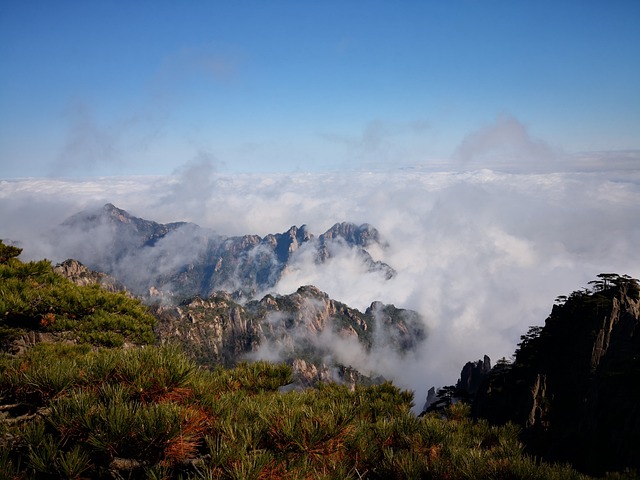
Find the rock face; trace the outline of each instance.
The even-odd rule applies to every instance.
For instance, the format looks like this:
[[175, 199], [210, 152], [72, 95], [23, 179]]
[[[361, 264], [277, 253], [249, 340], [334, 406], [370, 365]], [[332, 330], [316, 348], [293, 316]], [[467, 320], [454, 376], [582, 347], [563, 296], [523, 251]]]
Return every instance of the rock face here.
[[[352, 365], [351, 356], [345, 353], [374, 354], [376, 348], [383, 347], [401, 355], [416, 349], [426, 338], [423, 319], [415, 312], [375, 302], [363, 313], [340, 302], [330, 299], [327, 294], [312, 286], [303, 286], [293, 294], [282, 296], [269, 295], [242, 305], [235, 301], [232, 294], [221, 291], [207, 298], [193, 297], [177, 304], [165, 303], [161, 295], [148, 297], [150, 311], [159, 319], [154, 332], [161, 343], [179, 343], [187, 354], [202, 364], [211, 366], [220, 365], [232, 366], [240, 361], [260, 359], [289, 363], [299, 386], [313, 385], [318, 382], [332, 381], [351, 385], [377, 383], [385, 380], [372, 372], [361, 373], [362, 364]], [[56, 272], [81, 285], [97, 284], [110, 291], [127, 291], [115, 279], [103, 273], [92, 271], [76, 260], [68, 260], [53, 268]], [[48, 341], [45, 337], [24, 340], [29, 342]]]
[[175, 306], [158, 304], [152, 307], [158, 321], [157, 332], [162, 341], [180, 343], [188, 353], [202, 363], [212, 365], [218, 364], [231, 365], [241, 360], [256, 359], [285, 362], [293, 366], [298, 382], [305, 384], [331, 380], [343, 383], [365, 383], [376, 380], [369, 378], [373, 372], [359, 372], [362, 365], [352, 362], [353, 357], [365, 356], [379, 347], [391, 347], [400, 354], [411, 351], [426, 339], [423, 321], [417, 313], [376, 302], [364, 313], [331, 299], [323, 292], [312, 286], [304, 286], [292, 294], [284, 296], [269, 295], [243, 305], [234, 302], [230, 294], [219, 293], [206, 299], [196, 297]]
[[603, 274], [606, 281], [596, 282], [596, 292], [577, 291], [553, 309], [543, 328], [533, 327], [522, 338], [513, 363], [499, 362], [486, 377], [472, 406], [472, 414], [495, 423], [513, 422], [524, 427], [522, 439], [530, 452], [547, 460], [569, 461], [589, 473], [600, 474], [606, 471], [640, 467], [640, 305], [640, 287], [636, 280], [611, 274]]
[[201, 296], [205, 298], [220, 290], [235, 292], [244, 298], [250, 298], [273, 287], [303, 248], [318, 263], [326, 262], [337, 252], [346, 249], [354, 253], [371, 272], [378, 272], [388, 279], [396, 274], [388, 264], [373, 260], [366, 248], [373, 245], [386, 246], [376, 229], [366, 223], [359, 226], [349, 223], [338, 223], [317, 238], [307, 230], [306, 226], [293, 226], [286, 232], [260, 237], [256, 235], [225, 237], [191, 223], [180, 222], [164, 224], [137, 218], [109, 203], [100, 209], [81, 212], [69, 218], [57, 230], [58, 250], [78, 260], [92, 269], [108, 273], [116, 278], [135, 294], [144, 295], [151, 288], [179, 297]]
[[83, 286], [97, 284], [102, 288], [110, 292], [115, 292], [126, 291], [126, 287], [113, 277], [102, 272], [92, 271], [75, 259], [68, 259], [53, 268], [55, 272], [69, 279], [79, 286]]
[[333, 239], [340, 238], [350, 244], [366, 247], [372, 244], [382, 244], [381, 239], [377, 230], [369, 224], [364, 224], [357, 226], [351, 223], [344, 222], [342, 223], [338, 223], [333, 226], [320, 237], [321, 243], [324, 244]]
[[489, 357], [485, 355], [483, 359], [473, 362], [467, 362], [461, 372], [460, 377], [455, 386], [447, 386], [440, 388], [431, 387], [428, 391], [427, 398], [422, 410], [422, 414], [436, 411], [441, 412], [453, 403], [461, 402], [470, 403], [475, 399], [477, 394], [491, 370], [491, 362]]
[[[121, 248], [134, 248], [139, 245], [146, 246], [151, 246], [171, 232], [190, 224], [182, 222], [163, 224], [135, 217], [124, 210], [118, 208], [108, 202], [101, 209], [79, 212], [63, 222], [61, 231], [67, 228], [89, 231], [94, 230], [99, 227], [111, 227], [117, 234]], [[102, 229], [105, 233], [107, 229]]]
[[491, 370], [491, 362], [489, 357], [486, 354], [483, 359], [475, 362], [468, 362], [462, 369], [460, 378], [456, 384], [456, 388], [472, 398], [476, 395], [484, 380]]

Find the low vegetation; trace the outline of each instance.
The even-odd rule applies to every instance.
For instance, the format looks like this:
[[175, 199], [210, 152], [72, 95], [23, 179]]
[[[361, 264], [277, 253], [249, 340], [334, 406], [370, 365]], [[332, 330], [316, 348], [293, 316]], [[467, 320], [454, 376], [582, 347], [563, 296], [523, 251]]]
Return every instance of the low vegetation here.
[[20, 253], [20, 249], [0, 243], [0, 333], [5, 348], [13, 341], [28, 332], [45, 333], [55, 339], [113, 347], [122, 346], [126, 342], [134, 344], [150, 344], [154, 342], [153, 328], [155, 319], [139, 301], [129, 298], [123, 293], [108, 293], [97, 285], [79, 286], [54, 272], [50, 262], [46, 260], [24, 263], [16, 258]]
[[417, 417], [411, 413], [412, 394], [389, 384], [351, 389], [333, 384], [299, 392], [279, 393], [278, 388], [289, 381], [289, 367], [264, 363], [242, 364], [233, 369], [203, 370], [171, 347], [150, 347], [131, 349], [89, 349], [80, 345], [40, 344], [19, 356], [2, 358], [0, 388], [6, 410], [21, 413], [2, 421], [2, 445], [0, 449], [0, 469], [7, 478], [114, 478], [114, 471], [124, 478], [345, 478], [582, 478], [567, 467], [540, 465], [524, 455], [514, 426], [496, 427], [469, 419], [465, 405], [454, 405], [442, 416]]
[[[77, 287], [52, 273], [49, 262], [22, 263], [16, 258], [18, 251], [0, 261], [0, 309], [5, 346], [27, 332], [48, 332], [60, 341], [39, 342], [0, 357], [0, 479], [54, 478], [251, 479], [393, 479], [416, 478], [439, 479], [571, 479], [586, 478], [567, 466], [543, 464], [525, 455], [514, 425], [498, 427], [470, 419], [465, 404], [453, 404], [443, 413], [417, 417], [411, 412], [413, 395], [389, 383], [352, 389], [338, 384], [323, 384], [301, 391], [280, 391], [292, 379], [289, 366], [261, 362], [208, 370], [191, 361], [177, 347], [148, 345], [153, 321], [140, 303], [119, 294], [109, 294], [92, 287]], [[120, 348], [121, 343], [132, 343], [132, 348]]]

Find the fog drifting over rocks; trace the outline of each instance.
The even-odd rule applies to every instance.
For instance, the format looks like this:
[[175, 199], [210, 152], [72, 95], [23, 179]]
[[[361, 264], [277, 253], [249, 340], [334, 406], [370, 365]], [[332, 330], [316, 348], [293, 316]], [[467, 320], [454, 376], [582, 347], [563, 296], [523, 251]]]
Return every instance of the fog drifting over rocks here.
[[[202, 160], [188, 164], [173, 177], [133, 177], [84, 180], [26, 179], [0, 181], [0, 238], [23, 247], [22, 260], [48, 258], [55, 263], [72, 256], [74, 252], [52, 248], [51, 231], [69, 216], [83, 209], [110, 202], [136, 216], [162, 223], [178, 221], [193, 222], [223, 235], [282, 233], [293, 225], [305, 225], [317, 236], [337, 222], [368, 223], [376, 227], [389, 247], [372, 246], [368, 253], [393, 267], [398, 275], [388, 280], [378, 272], [369, 272], [351, 250], [337, 251], [326, 264], [315, 264], [304, 248], [299, 249], [274, 291], [287, 294], [310, 283], [337, 300], [363, 311], [375, 300], [420, 312], [425, 318], [428, 337], [421, 352], [385, 365], [385, 373], [401, 386], [416, 389], [416, 403], [421, 403], [428, 386], [454, 383], [464, 362], [489, 355], [493, 361], [512, 354], [518, 341], [530, 325], [542, 325], [556, 297], [580, 288], [602, 271], [640, 276], [640, 172], [633, 169], [615, 172], [505, 173], [485, 169], [462, 172], [441, 172], [418, 168], [392, 171], [272, 174], [226, 174], [216, 172], [209, 161]], [[101, 239], [94, 239], [86, 248], [99, 248]], [[183, 235], [183, 249], [188, 253], [189, 237]]]

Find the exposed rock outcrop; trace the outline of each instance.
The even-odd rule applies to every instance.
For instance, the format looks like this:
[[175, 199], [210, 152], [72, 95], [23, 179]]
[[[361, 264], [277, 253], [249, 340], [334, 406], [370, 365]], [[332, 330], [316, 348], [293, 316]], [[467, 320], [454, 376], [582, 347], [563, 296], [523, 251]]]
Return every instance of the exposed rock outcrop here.
[[607, 274], [608, 282], [596, 282], [596, 291], [575, 291], [565, 302], [554, 307], [543, 328], [534, 327], [523, 337], [513, 363], [498, 363], [486, 378], [473, 403], [473, 414], [495, 423], [515, 422], [523, 427], [523, 440], [529, 451], [548, 460], [570, 461], [578, 468], [596, 474], [629, 467], [640, 468], [640, 332], [640, 286], [630, 277]]
[[320, 240], [323, 245], [333, 239], [341, 238], [349, 244], [365, 247], [374, 244], [383, 244], [379, 232], [372, 226], [366, 223], [358, 226], [352, 223], [344, 222], [337, 223], [320, 236]]
[[69, 227], [73, 229], [92, 230], [99, 226], [111, 226], [124, 236], [123, 240], [132, 247], [140, 245], [152, 245], [170, 232], [189, 224], [185, 222], [179, 222], [164, 224], [160, 224], [156, 222], [139, 218], [131, 215], [127, 212], [114, 206], [113, 204], [108, 203], [99, 209], [91, 209], [80, 212], [72, 216], [62, 223], [62, 227]]
[[439, 388], [431, 387], [428, 391], [426, 401], [423, 407], [422, 414], [435, 411], [442, 411], [453, 403], [461, 402], [471, 403], [482, 386], [485, 379], [491, 371], [491, 360], [486, 354], [483, 359], [473, 362], [467, 362], [461, 372], [460, 377], [455, 386], [452, 385]]
[[427, 338], [423, 321], [418, 313], [375, 302], [363, 313], [340, 302], [330, 299], [327, 294], [312, 286], [303, 286], [290, 295], [280, 296], [269, 295], [242, 305], [235, 302], [230, 294], [221, 292], [206, 299], [195, 297], [176, 305], [158, 304], [151, 307], [158, 319], [157, 335], [163, 341], [181, 344], [187, 352], [201, 363], [232, 365], [240, 360], [261, 359], [286, 362], [294, 367], [299, 384], [307, 384], [330, 379], [341, 383], [368, 382], [372, 372], [365, 372], [366, 376], [357, 370], [358, 365], [350, 365], [349, 351], [358, 351], [365, 355], [381, 345], [394, 348], [398, 355], [411, 351]]
[[83, 286], [97, 284], [107, 291], [114, 292], [126, 291], [126, 287], [120, 282], [113, 277], [102, 272], [98, 272], [91, 270], [75, 259], [69, 259], [57, 265], [52, 269], [57, 273], [67, 278], [79, 286]]
[[456, 385], [457, 389], [472, 397], [476, 395], [484, 380], [491, 370], [491, 363], [490, 358], [485, 354], [483, 360], [479, 360], [475, 362], [468, 362], [462, 369], [460, 378]]

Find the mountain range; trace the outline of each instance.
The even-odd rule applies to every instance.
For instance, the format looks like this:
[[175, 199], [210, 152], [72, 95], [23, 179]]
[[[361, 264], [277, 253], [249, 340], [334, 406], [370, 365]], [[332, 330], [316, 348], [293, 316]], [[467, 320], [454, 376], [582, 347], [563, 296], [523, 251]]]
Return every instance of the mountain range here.
[[[316, 263], [329, 262], [336, 249], [349, 249], [369, 270], [391, 278], [396, 274], [390, 265], [373, 260], [366, 248], [387, 248], [378, 231], [369, 224], [338, 223], [317, 238], [303, 225], [278, 234], [226, 237], [186, 222], [160, 224], [133, 216], [109, 203], [97, 211], [85, 211], [71, 217], [60, 226], [62, 244], [74, 244], [77, 258], [102, 274], [71, 262], [56, 267], [75, 282], [97, 282], [113, 290], [125, 287], [136, 295], [143, 295], [157, 320], [156, 334], [162, 342], [178, 343], [203, 365], [232, 365], [243, 359], [284, 361], [292, 366], [297, 385], [312, 385], [320, 381], [347, 383], [379, 383], [382, 379], [366, 360], [368, 356], [405, 355], [417, 348], [428, 336], [418, 313], [375, 302], [363, 313], [334, 300], [313, 286], [303, 286], [287, 296], [267, 293], [301, 254], [311, 255]], [[640, 289], [637, 280], [623, 275], [601, 273], [589, 289], [578, 290], [566, 297], [559, 297], [544, 327], [532, 327], [521, 339], [512, 361], [501, 359], [492, 367], [489, 357], [465, 365], [456, 385], [430, 391], [424, 411], [439, 411], [460, 400], [470, 404], [473, 417], [495, 424], [513, 423], [522, 429], [522, 439], [528, 452], [549, 461], [568, 461], [585, 471], [600, 473], [629, 467], [640, 468], [640, 411], [636, 400], [640, 397]], [[100, 245], [87, 243], [86, 238], [96, 239]]]
[[363, 313], [331, 298], [313, 286], [305, 286], [288, 295], [268, 295], [240, 306], [227, 292], [219, 292], [207, 298], [196, 297], [187, 299], [176, 305], [159, 303], [151, 306], [151, 311], [158, 320], [156, 333], [163, 342], [178, 344], [202, 365], [222, 365], [233, 366], [241, 360], [264, 360], [287, 363], [293, 367], [294, 377], [299, 385], [313, 385], [321, 381], [355, 384], [380, 383], [383, 379], [371, 367], [370, 357], [378, 355], [407, 355], [424, 342], [427, 336], [422, 317], [416, 312], [374, 302]]
[[[587, 480], [567, 465], [550, 464], [526, 454], [514, 425], [498, 426], [468, 417], [469, 406], [459, 403], [420, 418], [411, 412], [413, 393], [387, 382], [364, 385], [354, 369], [346, 366], [320, 369], [303, 358], [326, 357], [328, 345], [381, 358], [395, 350], [410, 351], [421, 336], [421, 321], [405, 311], [374, 302], [363, 314], [332, 300], [314, 287], [302, 287], [292, 295], [266, 297], [239, 305], [226, 293], [188, 299], [176, 305], [160, 302], [151, 306], [156, 315], [104, 273], [91, 271], [73, 259], [53, 268], [49, 260], [23, 262], [16, 258], [22, 249], [0, 242], [0, 478], [131, 479], [156, 478], [334, 478], [379, 480], [389, 478], [525, 478], [535, 480]], [[621, 373], [608, 381], [610, 405], [618, 406], [622, 415], [608, 417], [629, 422], [608, 424], [608, 431], [625, 434], [616, 444], [631, 453], [637, 424], [626, 383], [637, 383], [632, 374], [637, 350], [625, 348], [634, 323], [625, 304], [619, 316], [605, 316], [604, 335], [596, 334], [598, 349], [590, 359], [614, 359], [618, 367], [601, 373]], [[252, 345], [269, 346], [262, 359], [280, 345], [283, 354], [295, 357], [291, 366], [267, 361], [240, 362], [229, 369], [187, 358], [189, 343], [200, 348], [199, 340], [209, 341], [224, 363], [224, 355], [261, 352]], [[549, 396], [543, 408], [552, 412], [562, 393], [548, 371]], [[635, 466], [632, 456], [611, 478], [637, 478], [628, 468]], [[583, 311], [590, 327], [590, 310], [609, 307], [598, 299]], [[528, 392], [528, 385], [503, 385], [502, 392]], [[514, 410], [500, 413], [506, 417], [520, 413], [520, 404], [498, 403]], [[607, 463], [610, 450], [587, 452]], [[566, 368], [584, 367], [582, 355]], [[525, 335], [528, 346], [536, 339], [538, 331]], [[492, 385], [493, 369], [480, 383]], [[584, 335], [578, 335], [576, 345], [584, 345]], [[617, 332], [607, 338], [608, 326]], [[491, 387], [499, 395], [500, 382]], [[474, 365], [463, 370], [473, 375]], [[314, 384], [302, 383], [302, 375]]]
[[367, 248], [373, 245], [383, 248], [388, 247], [376, 229], [369, 224], [337, 223], [324, 233], [316, 237], [303, 225], [299, 227], [293, 226], [285, 232], [261, 236], [250, 234], [239, 236], [224, 236], [192, 223], [178, 222], [163, 224], [133, 216], [111, 204], [107, 204], [100, 208], [82, 211], [70, 217], [56, 229], [56, 248], [90, 268], [114, 276], [136, 295], [157, 294], [182, 298], [198, 295], [206, 298], [214, 292], [223, 290], [232, 293], [236, 299], [251, 299], [273, 287], [298, 255], [311, 255], [315, 263], [327, 262], [338, 250], [347, 249], [355, 255], [369, 271], [378, 273], [389, 280], [397, 273], [387, 264], [373, 259]]
[[222, 236], [192, 223], [178, 222], [163, 224], [137, 217], [109, 203], [100, 208], [82, 211], [70, 217], [59, 226], [56, 235], [60, 250], [74, 257], [54, 267], [56, 271], [80, 285], [96, 283], [111, 291], [125, 291], [144, 300], [158, 320], [155, 333], [161, 342], [178, 344], [202, 365], [233, 365], [243, 360], [260, 359], [285, 362], [293, 367], [294, 376], [298, 385], [311, 385], [322, 379], [352, 384], [378, 382], [383, 380], [371, 359], [377, 355], [404, 355], [416, 349], [427, 337], [423, 320], [417, 312], [401, 309], [374, 301], [363, 313], [333, 299], [313, 286], [301, 286], [288, 295], [274, 295], [271, 289], [301, 255], [303, 261], [321, 264], [346, 251], [361, 262], [365, 270], [389, 279], [397, 273], [389, 265], [372, 259], [367, 247], [388, 248], [378, 231], [370, 224], [337, 223], [316, 238], [305, 226], [293, 226], [285, 232], [265, 235]]

